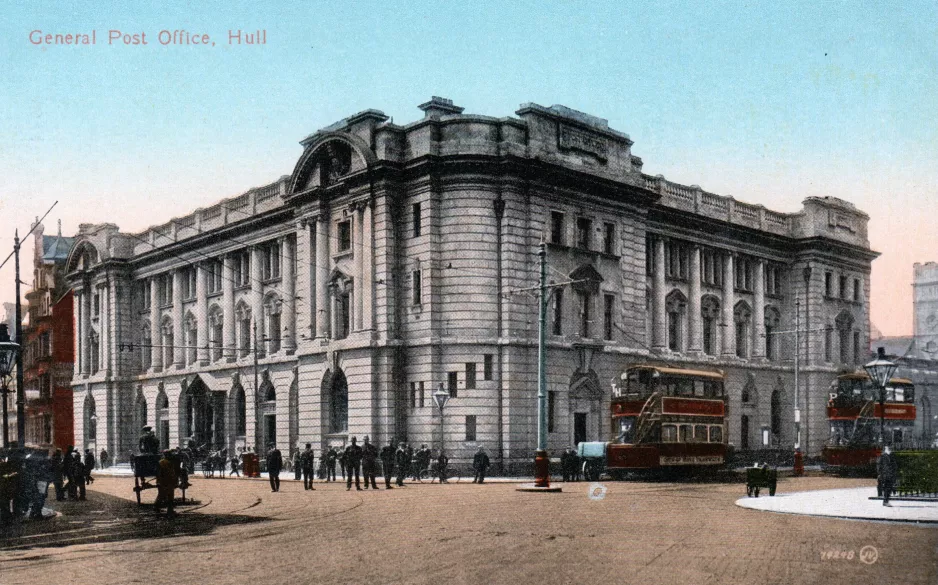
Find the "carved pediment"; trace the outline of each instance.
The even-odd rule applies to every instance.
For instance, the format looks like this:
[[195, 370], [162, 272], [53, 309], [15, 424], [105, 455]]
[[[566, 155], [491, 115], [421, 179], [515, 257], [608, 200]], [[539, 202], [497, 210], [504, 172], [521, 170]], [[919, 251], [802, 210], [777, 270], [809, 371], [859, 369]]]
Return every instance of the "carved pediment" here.
[[601, 400], [603, 395], [598, 376], [595, 372], [591, 371], [587, 373], [576, 373], [571, 380], [569, 395], [570, 399], [597, 400]]
[[599, 291], [599, 285], [603, 282], [603, 278], [592, 264], [583, 264], [570, 273], [569, 278], [573, 281], [571, 287], [577, 292], [582, 293], [597, 294]]

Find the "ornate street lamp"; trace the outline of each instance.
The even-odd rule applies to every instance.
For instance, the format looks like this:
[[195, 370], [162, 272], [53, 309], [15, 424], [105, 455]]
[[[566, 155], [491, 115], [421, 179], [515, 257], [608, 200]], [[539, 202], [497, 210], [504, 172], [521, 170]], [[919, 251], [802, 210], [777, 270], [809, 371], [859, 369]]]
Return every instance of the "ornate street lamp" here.
[[886, 386], [896, 371], [898, 366], [894, 363], [886, 359], [885, 351], [883, 347], [879, 347], [877, 351], [877, 358], [863, 366], [873, 383], [877, 385], [880, 391], [879, 401], [880, 405], [880, 442], [885, 445], [885, 432], [884, 428], [885, 412], [885, 398]]
[[20, 348], [19, 344], [11, 341], [7, 324], [0, 324], [0, 392], [3, 401], [2, 410], [3, 422], [2, 420], [3, 443], [4, 448], [9, 446], [8, 433], [8, 398], [9, 390], [7, 382], [11, 374], [16, 361]]
[[439, 388], [432, 396], [440, 411], [441, 422], [440, 423], [440, 432], [441, 436], [440, 443], [440, 452], [442, 453], [444, 449], [444, 417], [443, 419], [445, 405], [450, 398], [450, 394], [444, 388], [443, 384], [440, 383]]

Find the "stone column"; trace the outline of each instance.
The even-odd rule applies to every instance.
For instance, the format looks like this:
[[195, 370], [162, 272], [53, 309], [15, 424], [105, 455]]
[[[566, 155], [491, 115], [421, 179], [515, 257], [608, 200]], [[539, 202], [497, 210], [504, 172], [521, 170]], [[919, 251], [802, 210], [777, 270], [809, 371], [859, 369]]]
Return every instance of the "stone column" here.
[[722, 312], [723, 312], [723, 321], [721, 329], [722, 337], [722, 352], [724, 356], [735, 356], [736, 352], [734, 315], [735, 296], [734, 281], [734, 255], [731, 253], [726, 253], [724, 258]]
[[330, 319], [330, 309], [328, 301], [328, 295], [327, 284], [329, 276], [330, 263], [329, 254], [330, 243], [328, 234], [329, 230], [329, 224], [328, 219], [324, 213], [320, 213], [316, 223], [316, 305], [317, 309], [316, 320], [316, 337], [331, 338]]
[[363, 321], [362, 317], [363, 301], [363, 281], [364, 263], [363, 259], [365, 251], [363, 239], [362, 217], [363, 213], [362, 206], [356, 205], [353, 216], [354, 234], [353, 243], [354, 265], [354, 280], [353, 295], [354, 309], [353, 307], [354, 320], [352, 324], [352, 329], [356, 331], [362, 328]]
[[183, 269], [177, 269], [173, 271], [172, 282], [173, 289], [172, 293], [173, 301], [173, 345], [172, 352], [174, 365], [176, 369], [180, 369], [184, 368], [185, 362], [185, 355], [183, 327], [183, 312], [182, 289]]
[[150, 305], [151, 337], [151, 368], [155, 371], [161, 371], [163, 364], [163, 353], [161, 333], [159, 302], [159, 276], [154, 276], [150, 278], [150, 294], [151, 300]]
[[284, 330], [282, 345], [286, 353], [290, 354], [294, 352], [297, 346], [296, 331], [296, 247], [292, 236], [282, 237], [280, 242], [283, 289], [284, 298], [281, 311], [282, 317], [282, 326]]
[[688, 349], [690, 353], [701, 353], [703, 348], [702, 331], [701, 300], [701, 251], [699, 246], [694, 245], [691, 250], [690, 276], [689, 291], [690, 298], [688, 303], [689, 311], [688, 325], [689, 329], [689, 347]]
[[267, 336], [265, 319], [263, 319], [262, 272], [263, 255], [260, 246], [252, 246], [251, 251], [251, 304], [252, 316], [257, 329], [257, 336], [259, 347], [255, 349], [260, 351], [261, 355], [266, 354], [267, 344], [264, 340]]
[[666, 333], [667, 325], [665, 300], [666, 296], [665, 289], [665, 260], [664, 239], [657, 236], [654, 240], [654, 251], [655, 257], [654, 261], [653, 292], [653, 316], [652, 349], [664, 349], [666, 345]]
[[753, 358], [762, 358], [766, 357], [765, 309], [765, 300], [764, 279], [765, 263], [762, 259], [755, 262], [754, 286], [753, 329]]
[[100, 346], [99, 350], [100, 360], [99, 369], [107, 372], [110, 368], [110, 362], [111, 352], [109, 351], [110, 345], [110, 333], [111, 335], [110, 320], [111, 314], [109, 304], [110, 298], [108, 285], [100, 287], [100, 299], [99, 332], [100, 330], [99, 340]]
[[363, 212], [363, 260], [364, 264], [362, 285], [363, 291], [362, 316], [362, 328], [370, 330], [374, 328], [374, 268], [373, 223], [373, 201], [369, 201], [365, 206]]
[[91, 365], [90, 361], [91, 355], [91, 309], [93, 292], [90, 282], [86, 280], [83, 284], [83, 289], [81, 297], [81, 339], [82, 361], [82, 373], [87, 376], [91, 371]]
[[[223, 305], [222, 309], [223, 315], [223, 344], [224, 348], [222, 354], [228, 362], [233, 362], [236, 358], [237, 352], [235, 348], [235, 312], [233, 264], [235, 259], [232, 254], [227, 254], [223, 257], [222, 276]], [[252, 272], [254, 268], [252, 265]]]
[[85, 349], [83, 339], [84, 332], [83, 329], [83, 305], [84, 295], [81, 289], [76, 288], [73, 293], [74, 313], [74, 324], [73, 339], [75, 350], [76, 359], [75, 370], [75, 374], [84, 374], [86, 361], [84, 354]]
[[204, 263], [197, 263], [196, 268], [196, 304], [197, 338], [196, 343], [198, 347], [197, 352], [197, 359], [200, 365], [206, 365], [209, 363], [208, 334], [208, 316], [207, 301], [206, 272]]

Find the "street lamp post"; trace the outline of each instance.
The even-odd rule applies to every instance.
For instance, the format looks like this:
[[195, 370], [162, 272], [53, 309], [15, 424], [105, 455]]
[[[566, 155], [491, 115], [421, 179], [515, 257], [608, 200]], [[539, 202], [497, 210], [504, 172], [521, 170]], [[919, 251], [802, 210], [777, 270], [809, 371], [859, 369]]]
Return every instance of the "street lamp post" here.
[[885, 398], [886, 386], [895, 373], [898, 365], [886, 359], [885, 351], [883, 347], [879, 347], [877, 351], [877, 358], [863, 366], [869, 376], [872, 382], [878, 386], [880, 392], [879, 396], [880, 412], [880, 443], [885, 445]]
[[8, 397], [9, 391], [7, 383], [15, 363], [20, 348], [19, 344], [12, 342], [9, 333], [7, 324], [0, 324], [0, 394], [3, 402], [2, 409], [3, 422], [2, 420], [3, 444], [4, 448], [9, 446], [8, 410]]
[[443, 383], [440, 383], [439, 388], [433, 395], [433, 399], [439, 408], [440, 412], [440, 452], [442, 455], [444, 448], [444, 408], [451, 395], [444, 389]]

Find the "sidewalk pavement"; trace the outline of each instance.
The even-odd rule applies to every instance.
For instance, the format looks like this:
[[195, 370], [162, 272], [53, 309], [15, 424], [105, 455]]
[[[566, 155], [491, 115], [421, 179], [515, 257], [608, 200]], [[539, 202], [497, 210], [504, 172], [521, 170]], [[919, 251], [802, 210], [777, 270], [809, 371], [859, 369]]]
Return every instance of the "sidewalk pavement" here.
[[780, 494], [773, 497], [767, 495], [756, 498], [744, 497], [736, 501], [737, 506], [756, 510], [805, 515], [856, 519], [927, 523], [938, 523], [938, 502], [890, 500], [891, 507], [884, 506], [881, 500], [869, 499], [878, 495], [875, 487], [860, 488], [797, 492]]
[[[135, 475], [129, 466], [119, 465], [101, 469], [95, 469], [91, 475], [95, 476], [126, 477], [131, 478]], [[523, 483], [532, 481], [533, 477], [490, 477], [485, 477], [485, 483]], [[268, 472], [262, 472], [259, 477], [250, 478], [242, 474], [239, 476], [227, 475], [227, 470], [223, 479], [268, 480]], [[448, 481], [454, 483], [471, 483], [473, 479], [470, 475], [458, 477], [449, 477]], [[292, 471], [285, 471], [280, 474], [280, 481], [296, 481], [300, 482], [303, 480], [296, 480]], [[190, 475], [190, 481], [205, 479], [222, 479], [219, 475], [209, 478], [204, 478], [201, 472], [197, 471]], [[431, 483], [429, 479], [422, 482], [416, 482], [410, 478], [406, 478], [406, 483]], [[346, 482], [339, 474], [337, 482]], [[379, 483], [383, 482], [383, 475], [378, 476]], [[324, 481], [317, 478], [314, 483], [324, 483]], [[552, 482], [559, 482], [559, 479], [553, 479]], [[395, 472], [394, 478], [398, 477]]]

